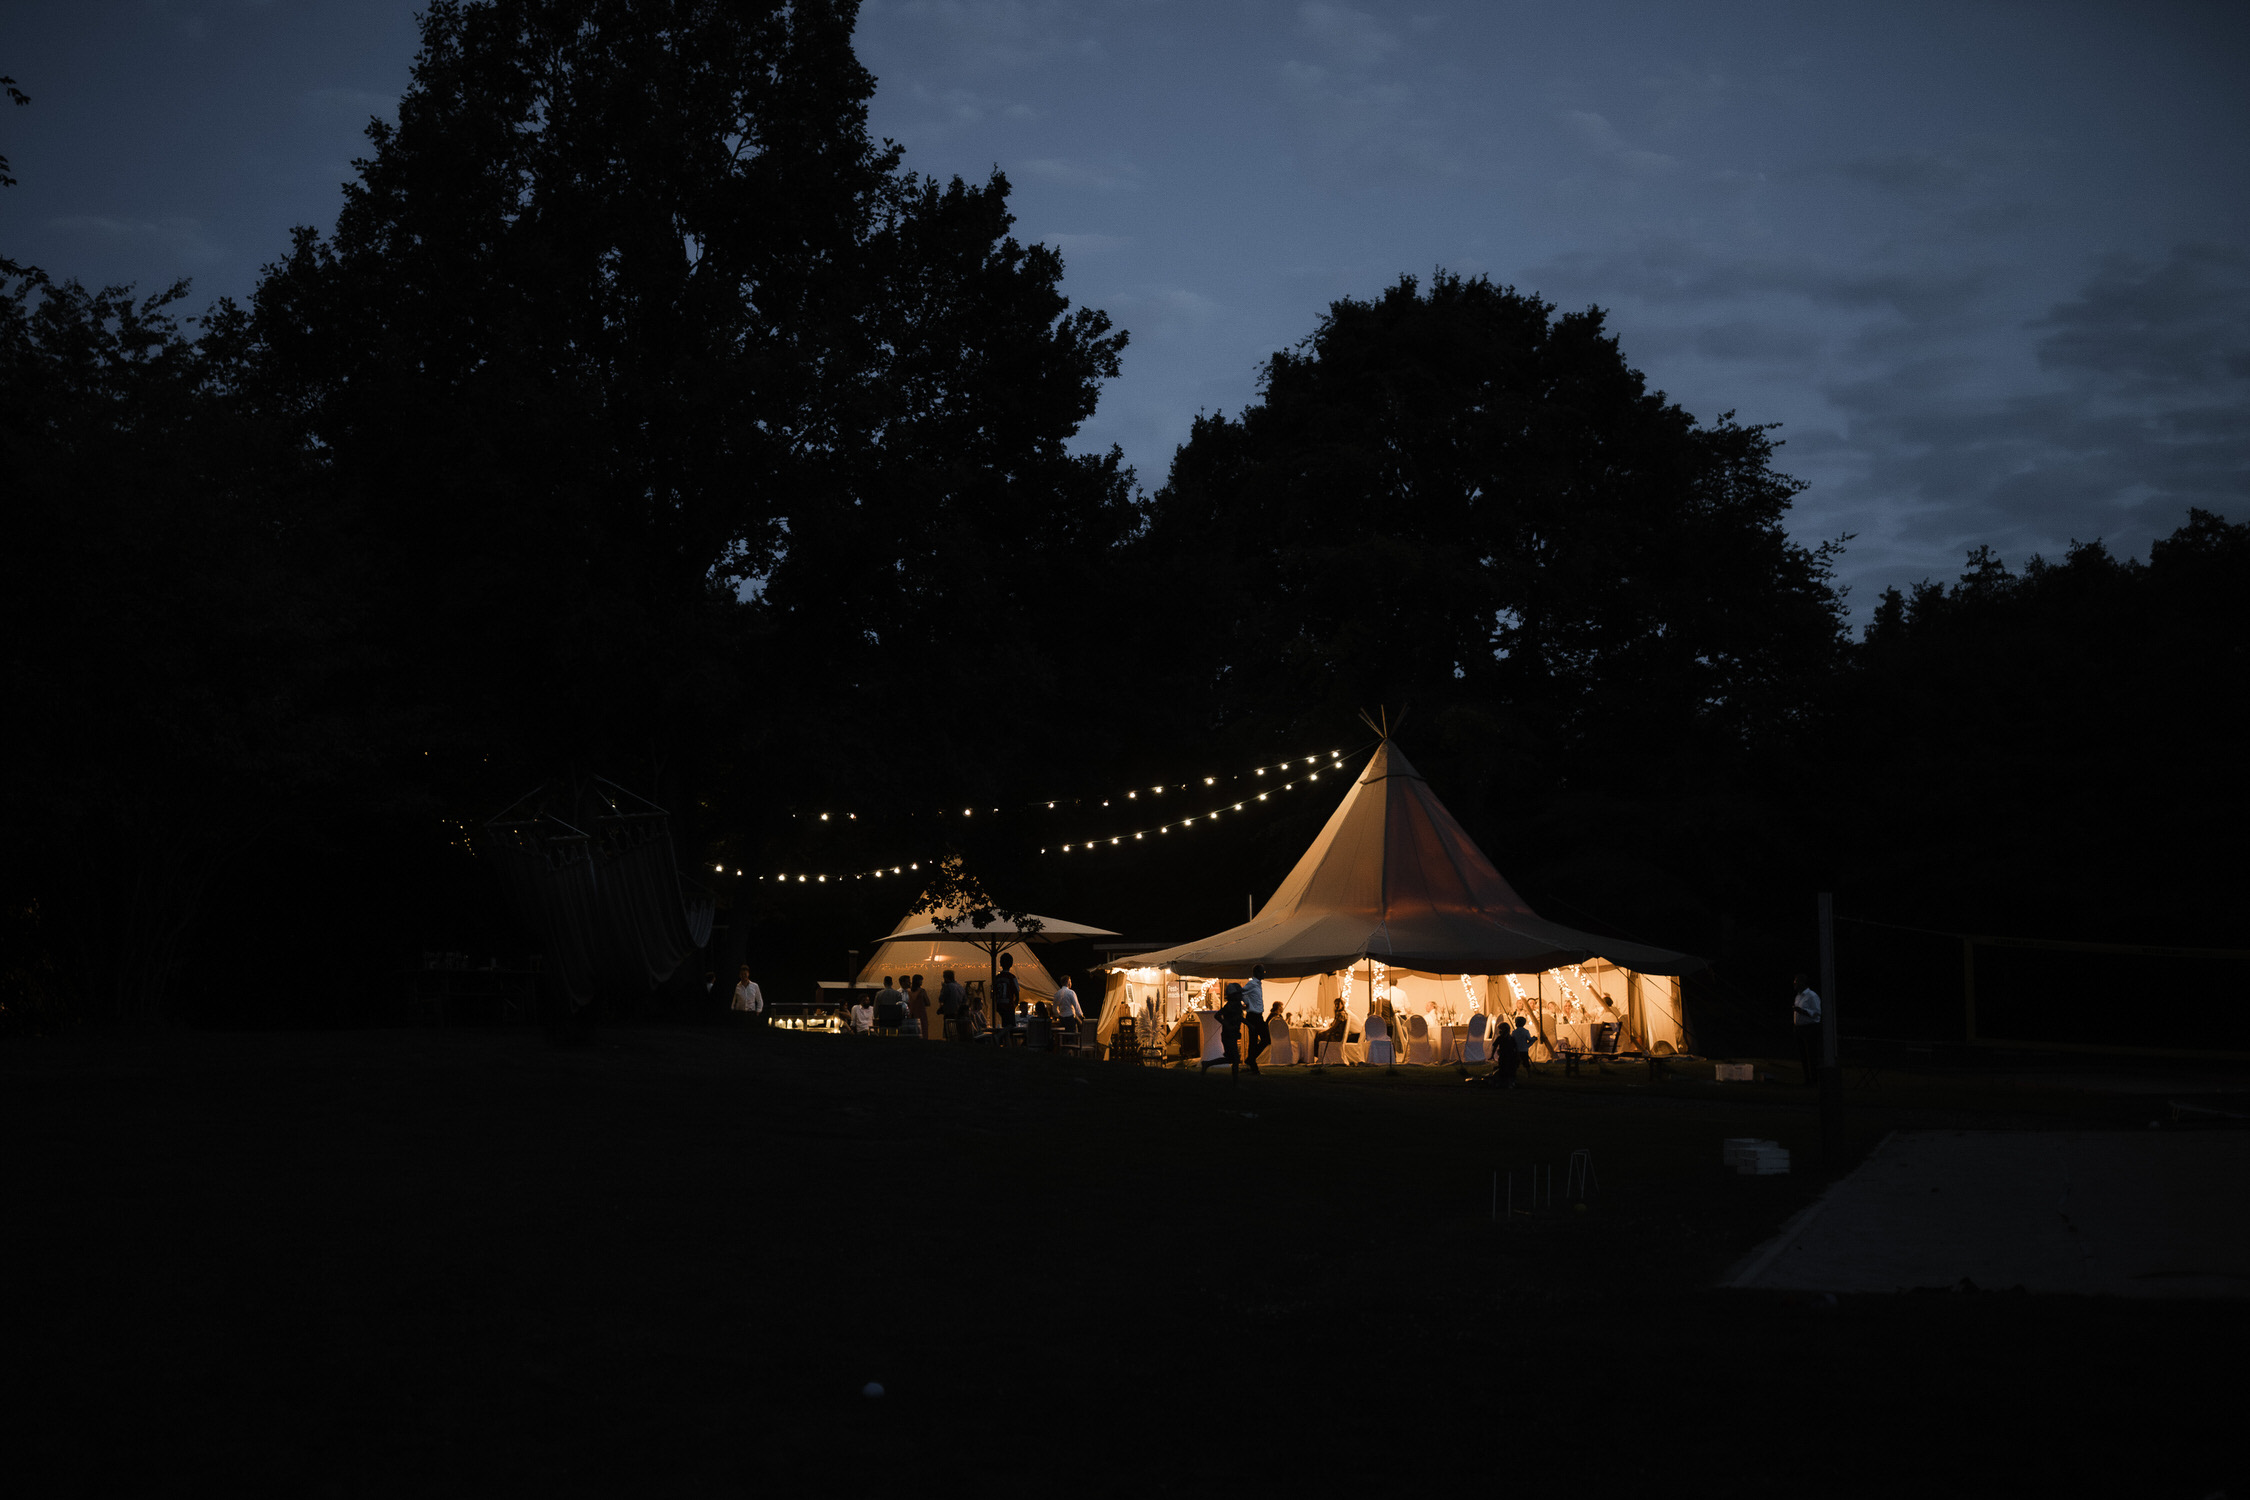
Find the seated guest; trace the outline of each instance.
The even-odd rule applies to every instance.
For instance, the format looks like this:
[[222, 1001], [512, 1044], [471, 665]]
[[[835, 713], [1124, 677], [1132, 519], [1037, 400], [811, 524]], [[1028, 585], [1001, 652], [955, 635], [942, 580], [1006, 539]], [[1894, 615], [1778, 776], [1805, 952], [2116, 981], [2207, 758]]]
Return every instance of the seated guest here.
[[1330, 1024], [1319, 1032], [1315, 1038], [1314, 1061], [1326, 1061], [1322, 1049], [1329, 1043], [1341, 1044], [1350, 1039], [1351, 1031], [1350, 1018], [1340, 997], [1334, 1003]]

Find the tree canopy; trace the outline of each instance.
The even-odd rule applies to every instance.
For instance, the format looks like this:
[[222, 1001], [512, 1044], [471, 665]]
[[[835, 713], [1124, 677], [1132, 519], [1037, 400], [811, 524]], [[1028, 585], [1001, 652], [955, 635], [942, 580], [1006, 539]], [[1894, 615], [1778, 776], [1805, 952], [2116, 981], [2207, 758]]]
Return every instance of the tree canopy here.
[[1151, 507], [1143, 548], [1152, 569], [1194, 582], [1185, 592], [1203, 601], [1165, 648], [1215, 721], [1325, 722], [1364, 704], [1412, 705], [1429, 733], [1508, 743], [1558, 775], [1618, 762], [1644, 774], [1650, 761], [1630, 747], [1656, 737], [1671, 741], [1674, 766], [1738, 751], [1773, 725], [1799, 720], [1840, 643], [1840, 603], [1828, 580], [1830, 551], [1793, 544], [1782, 525], [1797, 483], [1774, 471], [1768, 430], [1721, 420], [1701, 426], [1627, 365], [1598, 308], [1564, 315], [1533, 295], [1439, 272], [1425, 288], [1407, 276], [1374, 299], [1336, 301], [1306, 340], [1267, 361], [1258, 400], [1237, 417], [1200, 417]]

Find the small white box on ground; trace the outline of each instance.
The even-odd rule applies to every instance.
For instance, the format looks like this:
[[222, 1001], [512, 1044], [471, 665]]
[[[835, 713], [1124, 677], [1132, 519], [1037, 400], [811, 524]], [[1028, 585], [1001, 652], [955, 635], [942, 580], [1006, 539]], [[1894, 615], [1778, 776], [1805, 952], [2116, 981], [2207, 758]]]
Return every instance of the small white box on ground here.
[[1754, 1065], [1746, 1063], [1720, 1063], [1715, 1065], [1715, 1074], [1718, 1081], [1738, 1081], [1747, 1082], [1754, 1081], [1755, 1074]]
[[1741, 1175], [1784, 1175], [1790, 1171], [1790, 1152], [1770, 1142], [1761, 1142], [1738, 1158], [1736, 1169]]
[[1722, 1144], [1722, 1162], [1729, 1169], [1737, 1169], [1748, 1155], [1762, 1148], [1779, 1150], [1778, 1143], [1764, 1138], [1726, 1138]]

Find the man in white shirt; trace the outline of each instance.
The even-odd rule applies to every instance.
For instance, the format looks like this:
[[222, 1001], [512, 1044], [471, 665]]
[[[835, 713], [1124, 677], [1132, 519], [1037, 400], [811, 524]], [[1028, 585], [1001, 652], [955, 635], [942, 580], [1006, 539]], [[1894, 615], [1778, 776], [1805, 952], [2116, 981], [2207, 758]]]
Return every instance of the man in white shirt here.
[[1793, 1004], [1793, 1028], [1798, 1048], [1805, 1084], [1810, 1085], [1816, 1081], [1822, 1050], [1822, 1017], [1820, 996], [1810, 988], [1807, 976], [1800, 973], [1795, 976], [1797, 991]]
[[742, 1024], [755, 1025], [761, 1024], [765, 1007], [760, 987], [751, 979], [749, 966], [745, 963], [740, 969], [730, 1009], [742, 1017]]
[[1244, 1012], [1244, 1058], [1248, 1072], [1259, 1072], [1258, 1057], [1270, 1048], [1270, 1032], [1265, 1011], [1262, 983], [1264, 972], [1262, 965], [1254, 965], [1251, 978], [1241, 987]]
[[1078, 997], [1072, 987], [1072, 975], [1062, 975], [1060, 986], [1054, 997], [1055, 1014], [1058, 1021], [1068, 1023], [1082, 1019], [1083, 1014]]

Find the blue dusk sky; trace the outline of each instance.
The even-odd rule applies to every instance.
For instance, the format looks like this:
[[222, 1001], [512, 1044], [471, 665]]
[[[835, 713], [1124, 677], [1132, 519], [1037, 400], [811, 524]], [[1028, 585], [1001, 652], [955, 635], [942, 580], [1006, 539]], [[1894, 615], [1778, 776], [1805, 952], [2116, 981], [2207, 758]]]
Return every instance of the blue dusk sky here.
[[[1073, 301], [1106, 309], [1133, 341], [1081, 443], [1120, 447], [1153, 489], [1198, 410], [1235, 412], [1253, 399], [1259, 362], [1308, 334], [1327, 305], [1439, 267], [1514, 285], [1568, 309], [1600, 304], [1630, 361], [1697, 417], [1781, 424], [1781, 468], [1808, 482], [1791, 525], [1804, 542], [1856, 533], [1841, 570], [1860, 618], [1883, 585], [1955, 574], [1966, 547], [1989, 543], [2012, 562], [2095, 538], [2137, 556], [2197, 505], [2250, 521], [2250, 8], [2237, 4], [1906, 3], [1420, 4], [981, 0], [874, 0], [860, 16], [859, 53], [880, 81], [872, 121], [925, 174], [1008, 174], [1020, 233], [1060, 247]], [[0, 6], [0, 66], [35, 102], [0, 110], [0, 145], [21, 185], [0, 192], [0, 252], [88, 282], [195, 283], [191, 306], [247, 293], [294, 223], [330, 226], [368, 115], [392, 113], [416, 42], [414, 5], [383, 0], [10, 0]]]

